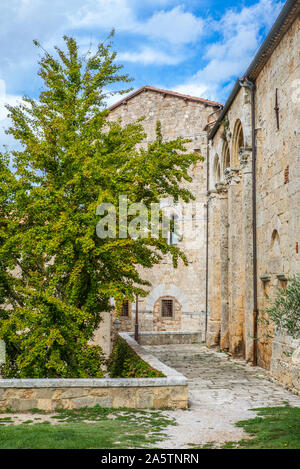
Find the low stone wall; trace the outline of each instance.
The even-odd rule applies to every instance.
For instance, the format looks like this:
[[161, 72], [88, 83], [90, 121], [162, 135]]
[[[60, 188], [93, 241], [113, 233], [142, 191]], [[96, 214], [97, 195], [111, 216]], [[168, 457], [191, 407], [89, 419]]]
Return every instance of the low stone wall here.
[[276, 330], [272, 348], [272, 356], [270, 366], [270, 370], [271, 376], [299, 394], [300, 394], [300, 340], [296, 340], [287, 335], [284, 331]]
[[[146, 332], [139, 332], [139, 343], [142, 345], [157, 345], [180, 344], [187, 344], [198, 343], [202, 341], [202, 335], [201, 331], [150, 331]], [[129, 333], [130, 337], [134, 335], [133, 333]]]
[[114, 378], [92, 379], [0, 379], [0, 410], [3, 411], [9, 408], [14, 411], [24, 411], [36, 408], [41, 410], [52, 411], [60, 408], [71, 409], [85, 407], [92, 407], [97, 404], [103, 407], [117, 408], [122, 407], [143, 409], [150, 408], [158, 409], [167, 407], [176, 409], [177, 408], [188, 408], [188, 392], [187, 379], [180, 373], [164, 364], [145, 350], [126, 333], [120, 334], [140, 357], [151, 366], [164, 374], [165, 378], [124, 378], [118, 379]]

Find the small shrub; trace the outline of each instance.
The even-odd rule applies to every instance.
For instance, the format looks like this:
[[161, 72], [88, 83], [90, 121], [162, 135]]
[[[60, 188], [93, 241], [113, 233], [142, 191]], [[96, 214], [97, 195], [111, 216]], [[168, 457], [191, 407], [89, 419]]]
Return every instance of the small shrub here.
[[118, 336], [115, 340], [112, 353], [108, 363], [108, 370], [112, 378], [118, 378], [159, 377], [164, 377], [163, 373], [160, 372], [154, 369], [139, 357], [128, 345], [125, 340]]
[[286, 289], [279, 289], [278, 294], [265, 311], [276, 326], [287, 331], [287, 333], [296, 339], [300, 337], [300, 275], [297, 274], [290, 278]]

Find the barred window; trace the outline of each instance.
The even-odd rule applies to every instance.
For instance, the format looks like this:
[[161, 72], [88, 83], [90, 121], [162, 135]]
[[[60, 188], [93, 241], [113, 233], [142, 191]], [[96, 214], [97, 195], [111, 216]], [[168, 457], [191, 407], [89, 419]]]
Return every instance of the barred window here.
[[129, 301], [124, 301], [122, 304], [122, 316], [128, 317], [129, 315]]
[[171, 299], [162, 299], [161, 302], [161, 313], [162, 317], [173, 317], [174, 307], [174, 301]]

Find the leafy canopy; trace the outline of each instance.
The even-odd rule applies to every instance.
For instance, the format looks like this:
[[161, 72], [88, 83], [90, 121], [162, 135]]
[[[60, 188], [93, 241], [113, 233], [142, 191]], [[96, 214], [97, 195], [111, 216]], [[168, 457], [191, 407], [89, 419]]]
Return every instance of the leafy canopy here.
[[[193, 195], [180, 183], [184, 180], [189, 181], [188, 169], [200, 156], [186, 153], [184, 139], [164, 143], [159, 124], [157, 125], [157, 140], [147, 147], [140, 145], [145, 137], [141, 121], [124, 126], [107, 120], [108, 111], [105, 104], [107, 86], [130, 82], [129, 76], [120, 74], [121, 66], [116, 63], [111, 41], [99, 45], [95, 54], [80, 55], [76, 41], [70, 37], [64, 37], [65, 51], [56, 46], [54, 56], [42, 49], [36, 40], [35, 44], [41, 51], [39, 75], [45, 85], [37, 100], [25, 96], [21, 105], [7, 106], [12, 123], [7, 132], [21, 143], [22, 149], [0, 154], [0, 302], [10, 306], [0, 308], [0, 336], [7, 344], [7, 361], [3, 372], [8, 376], [30, 377], [73, 376], [101, 376], [100, 364], [103, 359], [101, 349], [88, 344], [101, 320], [101, 312], [111, 310], [110, 298], [114, 298], [118, 308], [125, 298], [133, 300], [135, 294], [143, 295], [147, 284], [140, 276], [141, 267], [149, 268], [160, 262], [163, 255], [170, 253], [176, 266], [179, 258], [186, 262], [184, 254], [175, 246], [169, 246], [161, 235], [157, 238], [99, 239], [95, 229], [100, 217], [96, 215], [97, 206], [103, 202], [113, 203], [117, 208], [119, 195], [126, 194], [131, 202], [143, 202], [147, 206], [165, 196], [188, 201]], [[13, 161], [13, 170], [9, 168], [8, 159]]]

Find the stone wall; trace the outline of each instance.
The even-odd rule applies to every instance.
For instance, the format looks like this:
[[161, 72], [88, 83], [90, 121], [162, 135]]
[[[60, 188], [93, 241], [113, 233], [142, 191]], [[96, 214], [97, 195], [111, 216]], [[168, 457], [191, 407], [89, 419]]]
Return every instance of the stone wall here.
[[[248, 89], [242, 88], [237, 95], [228, 112], [223, 126], [222, 124], [210, 144], [210, 181], [209, 212], [209, 310], [210, 318], [208, 330], [209, 345], [221, 344], [223, 349], [228, 351], [234, 356], [239, 356], [251, 361], [253, 348], [253, 323], [252, 280], [253, 269], [252, 234], [252, 182], [251, 160], [252, 154], [250, 146], [251, 142], [251, 127], [250, 98]], [[216, 160], [220, 166], [219, 174], [216, 173]]]
[[154, 357], [125, 333], [121, 335], [139, 356], [153, 368], [162, 372], [166, 377], [162, 378], [100, 379], [0, 379], [0, 411], [4, 411], [9, 408], [13, 411], [25, 411], [35, 408], [42, 410], [51, 411], [62, 408], [71, 409], [86, 407], [92, 407], [98, 404], [103, 407], [116, 408], [122, 407], [142, 409], [147, 408], [154, 408], [158, 409], [167, 407], [174, 408], [188, 408], [188, 392], [187, 379], [180, 373], [164, 364]]
[[[205, 312], [185, 312], [181, 311], [180, 315], [181, 324], [180, 331], [202, 331], [203, 336], [205, 328]], [[159, 331], [158, 327], [155, 327], [155, 321], [154, 312], [150, 311], [143, 311], [139, 310], [139, 330], [143, 332], [155, 331]], [[120, 316], [121, 322], [121, 332], [130, 332], [134, 330], [135, 326], [135, 311], [132, 311], [129, 313], [129, 317]], [[160, 330], [177, 331], [176, 322], [173, 327], [171, 320], [170, 319], [169, 324], [163, 320], [161, 324]]]
[[297, 391], [300, 395], [300, 340], [293, 339], [284, 332], [286, 331], [275, 330], [275, 335], [272, 350], [272, 356], [270, 366], [272, 376], [281, 382], [286, 386]]
[[[300, 254], [297, 246], [300, 242], [300, 148], [299, 137], [300, 103], [296, 96], [296, 84], [299, 88], [300, 23], [299, 17], [284, 37], [265, 66], [257, 80], [257, 111], [256, 115], [257, 137], [257, 168], [258, 258], [259, 277], [269, 276], [269, 284], [259, 280], [259, 299], [260, 309], [266, 302], [267, 289], [274, 296], [278, 287], [284, 286], [283, 278], [300, 271]], [[259, 334], [264, 345], [259, 344], [259, 363], [263, 366], [269, 367], [272, 350], [272, 343], [266, 341], [264, 332], [260, 327]], [[279, 117], [279, 129], [277, 129], [276, 115], [274, 110], [276, 87], [278, 91]]]
[[[299, 62], [300, 36], [299, 17], [285, 35], [260, 73], [256, 81], [255, 102], [256, 109], [257, 191], [258, 307], [261, 317], [269, 296], [273, 298], [279, 286], [284, 286], [289, 276], [300, 271], [300, 173], [299, 142], [300, 103], [297, 93], [297, 82], [299, 88]], [[210, 144], [209, 244], [210, 248], [209, 269], [209, 308], [210, 318], [208, 335], [212, 345], [218, 342], [217, 332], [220, 336], [220, 344], [234, 355], [239, 355], [251, 361], [253, 355], [253, 264], [252, 235], [252, 170], [251, 111], [250, 90], [241, 87], [228, 111], [224, 120]], [[275, 335], [272, 357], [272, 328], [259, 321], [258, 326], [258, 365], [270, 368], [273, 375], [285, 382], [287, 374], [282, 370], [293, 366], [286, 358], [281, 340]], [[276, 88], [278, 93], [279, 113], [279, 130], [277, 126], [275, 107]], [[225, 162], [228, 149], [231, 162]], [[227, 186], [221, 193], [219, 186]]]
[[[185, 183], [197, 199], [191, 204], [181, 204], [182, 208], [180, 216], [186, 219], [190, 219], [195, 236], [185, 237], [179, 242], [179, 246], [185, 253], [189, 262], [186, 267], [181, 260], [177, 269], [173, 268], [170, 256], [165, 256], [162, 262], [151, 269], [144, 269], [141, 274], [145, 279], [151, 282], [152, 286], [147, 297], [139, 300], [139, 316], [140, 330], [146, 331], [157, 330], [195, 330], [204, 329], [203, 313], [205, 309], [205, 266], [206, 232], [206, 160], [197, 164], [189, 170], [193, 178], [192, 183]], [[136, 121], [139, 117], [146, 116], [142, 123], [147, 134], [145, 145], [155, 139], [155, 128], [157, 120], [160, 120], [164, 139], [169, 140], [174, 139], [180, 136], [191, 139], [187, 146], [188, 151], [197, 152], [206, 157], [207, 149], [207, 133], [203, 131], [209, 116], [218, 107], [202, 102], [198, 102], [147, 89], [113, 109], [108, 117], [111, 120], [122, 119], [122, 123], [126, 124]], [[161, 298], [172, 297], [176, 301], [175, 316], [172, 320], [161, 317], [159, 305]], [[133, 330], [136, 304], [132, 304], [131, 320], [122, 317], [122, 330]], [[172, 207], [173, 212], [177, 213], [177, 207]], [[163, 201], [168, 205], [169, 201]]]
[[111, 313], [107, 312], [101, 312], [101, 321], [99, 326], [95, 332], [93, 339], [89, 344], [98, 345], [101, 347], [106, 358], [110, 356], [112, 349], [113, 330], [112, 325], [112, 317]]
[[55, 382], [51, 387], [50, 382], [46, 388], [40, 386], [40, 385], [21, 388], [11, 384], [6, 388], [0, 383], [0, 410], [25, 411], [36, 408], [41, 410], [52, 411], [59, 409], [74, 409], [84, 407], [92, 407], [98, 404], [102, 407], [115, 408], [123, 407], [141, 409], [153, 408], [158, 409], [167, 407], [174, 408], [187, 408], [187, 386], [160, 386], [156, 384], [145, 386], [134, 386], [130, 383], [126, 386], [113, 387], [109, 385], [105, 387], [96, 387], [87, 383], [86, 387], [76, 385], [72, 388], [69, 382], [65, 382], [64, 386], [58, 386]]
[[[203, 341], [201, 332], [189, 331], [175, 331], [171, 332], [159, 331], [153, 332], [143, 332], [139, 333], [139, 343], [142, 345], [157, 345], [180, 344], [186, 344], [199, 343]], [[131, 337], [134, 333], [130, 333]]]

